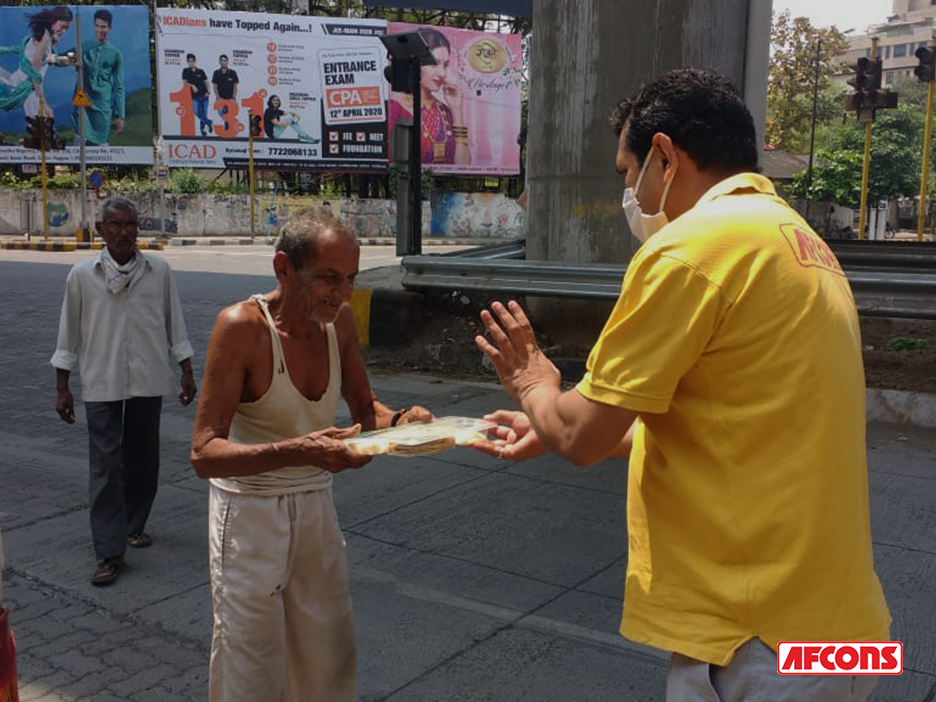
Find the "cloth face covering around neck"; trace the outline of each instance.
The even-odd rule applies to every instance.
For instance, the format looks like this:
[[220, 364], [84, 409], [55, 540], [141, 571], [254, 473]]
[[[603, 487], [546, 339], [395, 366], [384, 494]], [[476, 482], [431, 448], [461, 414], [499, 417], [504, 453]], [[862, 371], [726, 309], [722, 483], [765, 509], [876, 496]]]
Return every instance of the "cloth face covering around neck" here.
[[126, 264], [119, 264], [111, 255], [109, 251], [105, 246], [102, 255], [102, 262], [105, 273], [107, 288], [111, 294], [117, 294], [130, 285], [142, 270], [142, 261], [135, 251], [132, 258]]

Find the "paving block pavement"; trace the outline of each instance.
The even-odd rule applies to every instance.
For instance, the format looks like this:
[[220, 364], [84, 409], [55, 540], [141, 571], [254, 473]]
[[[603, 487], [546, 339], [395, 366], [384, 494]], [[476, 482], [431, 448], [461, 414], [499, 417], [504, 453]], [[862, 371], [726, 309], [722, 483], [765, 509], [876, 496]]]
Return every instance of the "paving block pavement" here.
[[[359, 702], [663, 702], [667, 655], [617, 636], [626, 557], [626, 463], [612, 460], [585, 471], [549, 455], [524, 464], [510, 464], [463, 448], [423, 458], [380, 457], [363, 469], [335, 477], [336, 506], [346, 537], [359, 644]], [[81, 406], [75, 426], [64, 425], [53, 413], [54, 375], [48, 364], [54, 340], [66, 266], [26, 267], [0, 264], [0, 283], [6, 303], [0, 307], [0, 364], [6, 376], [4, 402], [0, 404], [0, 526], [6, 551], [3, 594], [17, 635], [22, 699], [49, 702], [205, 701], [212, 617], [207, 564], [207, 489], [187, 462], [194, 409], [167, 400], [162, 419], [161, 484], [149, 529], [156, 540], [152, 548], [128, 552], [129, 568], [114, 586], [94, 589], [87, 581], [95, 563], [88, 533], [86, 431]], [[892, 637], [904, 643], [905, 673], [880, 680], [873, 702], [934, 702], [936, 693], [936, 439], [930, 430], [895, 424], [871, 424], [867, 444], [875, 562], [894, 618]], [[501, 390], [491, 383], [411, 374], [372, 376], [377, 394], [392, 407], [423, 403], [439, 414], [476, 415], [508, 404]], [[214, 314], [224, 304], [254, 291], [257, 281], [246, 276], [179, 272], [177, 279], [199, 370]], [[344, 408], [338, 423], [349, 421]]]

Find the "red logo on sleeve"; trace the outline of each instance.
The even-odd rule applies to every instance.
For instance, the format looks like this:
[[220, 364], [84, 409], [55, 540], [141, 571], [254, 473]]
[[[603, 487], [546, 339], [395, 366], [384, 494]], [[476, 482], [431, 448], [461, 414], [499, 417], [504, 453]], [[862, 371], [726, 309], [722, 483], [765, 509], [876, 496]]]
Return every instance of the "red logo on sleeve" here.
[[781, 232], [790, 246], [797, 261], [802, 267], [819, 268], [843, 276], [844, 272], [834, 254], [825, 242], [809, 229], [796, 224], [789, 223], [780, 225]]

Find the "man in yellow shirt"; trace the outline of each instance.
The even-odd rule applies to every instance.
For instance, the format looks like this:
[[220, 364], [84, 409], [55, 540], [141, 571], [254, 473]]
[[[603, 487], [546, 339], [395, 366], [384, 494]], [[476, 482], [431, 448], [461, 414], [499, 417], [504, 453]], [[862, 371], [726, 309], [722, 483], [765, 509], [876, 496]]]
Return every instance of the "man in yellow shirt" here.
[[772, 700], [858, 702], [866, 699], [877, 678], [854, 676], [779, 676], [775, 649], [780, 641], [888, 641], [890, 613], [873, 567], [865, 447], [865, 391], [858, 317], [848, 282], [830, 249], [756, 172], [757, 148], [753, 121], [736, 90], [721, 76], [689, 68], [667, 73], [618, 106], [612, 119], [619, 138], [616, 167], [625, 182], [624, 208], [632, 232], [645, 242], [629, 264], [618, 301], [589, 357], [586, 375], [574, 390], [561, 392], [559, 372], [537, 347], [530, 324], [519, 305], [496, 303], [481, 315], [494, 343], [478, 337], [478, 344], [493, 361], [502, 384], [524, 413], [499, 412], [492, 416], [510, 425], [486, 451], [519, 461], [550, 450], [583, 466], [628, 453], [628, 561], [621, 633], [630, 639], [673, 652], [667, 686], [667, 700], [746, 700], [754, 686]]

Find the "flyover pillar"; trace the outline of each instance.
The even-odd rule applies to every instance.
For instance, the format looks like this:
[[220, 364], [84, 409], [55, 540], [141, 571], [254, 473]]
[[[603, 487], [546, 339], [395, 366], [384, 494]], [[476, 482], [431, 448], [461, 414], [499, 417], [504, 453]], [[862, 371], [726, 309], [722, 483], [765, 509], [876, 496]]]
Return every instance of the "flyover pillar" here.
[[[614, 169], [616, 141], [608, 120], [615, 103], [666, 70], [686, 66], [713, 69], [727, 76], [744, 94], [762, 136], [764, 124], [772, 0], [576, 0], [534, 0], [527, 173], [529, 194], [527, 256], [529, 260], [608, 263], [629, 261], [638, 244], [629, 232], [620, 204], [624, 185]], [[562, 345], [586, 344], [593, 341], [610, 308], [597, 304], [538, 299], [530, 302], [535, 319]]]

